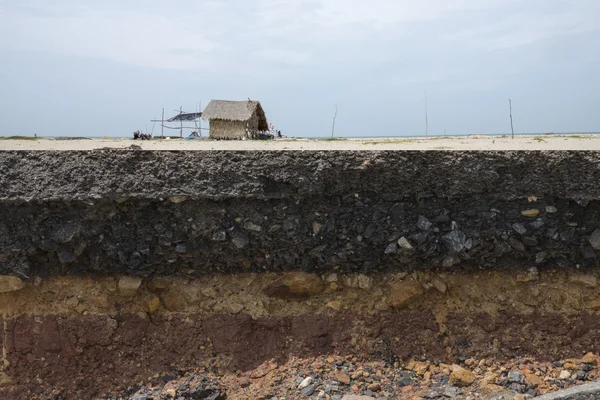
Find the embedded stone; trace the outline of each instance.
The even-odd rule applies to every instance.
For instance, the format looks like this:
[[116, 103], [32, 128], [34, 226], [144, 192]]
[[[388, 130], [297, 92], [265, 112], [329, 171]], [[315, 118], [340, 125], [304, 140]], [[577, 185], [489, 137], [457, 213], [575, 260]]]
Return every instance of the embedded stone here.
[[246, 223], [245, 221], [244, 227], [246, 230], [256, 232], [260, 232], [262, 231], [262, 227], [249, 221], [247, 221]]
[[0, 293], [4, 293], [16, 291], [23, 289], [25, 287], [25, 283], [19, 278], [14, 276], [0, 276]]
[[186, 201], [186, 198], [182, 197], [172, 196], [173, 197], [169, 197], [168, 199], [171, 203], [178, 204], [182, 203]]
[[391, 306], [400, 309], [405, 308], [420, 298], [423, 293], [423, 289], [420, 283], [416, 281], [404, 281], [402, 282], [394, 283], [390, 285], [389, 295], [388, 296]]
[[407, 250], [412, 250], [414, 249], [412, 245], [410, 243], [405, 237], [401, 237], [397, 242], [399, 247], [402, 249]]
[[174, 312], [182, 310], [186, 307], [187, 303], [184, 297], [178, 292], [171, 290], [161, 295], [162, 303], [166, 310]]
[[12, 379], [5, 373], [4, 372], [0, 372], [0, 387], [4, 387], [11, 386], [13, 383]]
[[160, 300], [156, 295], [152, 295], [146, 300], [145, 305], [145, 310], [150, 313], [154, 313], [159, 310], [160, 306]]
[[137, 292], [141, 285], [142, 279], [138, 277], [126, 276], [122, 276], [118, 283], [118, 290], [120, 295], [126, 297], [134, 297], [137, 293]]
[[277, 297], [285, 299], [293, 299], [304, 298], [319, 294], [324, 290], [325, 284], [318, 275], [302, 272], [289, 272], [266, 287], [264, 293], [271, 297]]
[[522, 216], [533, 218], [538, 216], [540, 212], [538, 209], [530, 209], [526, 210], [523, 210], [521, 213]]
[[475, 374], [469, 371], [462, 368], [456, 368], [450, 375], [449, 382], [454, 385], [460, 387], [464, 387], [472, 385], [476, 378]]
[[432, 282], [433, 286], [441, 293], [445, 294], [447, 290], [448, 286], [447, 285], [443, 280], [439, 278], [435, 278]]
[[600, 250], [600, 229], [596, 229], [592, 234], [590, 237], [589, 241], [592, 246], [595, 250]]
[[91, 298], [91, 304], [96, 307], [103, 310], [107, 310], [111, 308], [111, 305], [109, 300], [107, 296], [96, 296]]
[[569, 281], [572, 283], [578, 284], [592, 288], [594, 288], [598, 286], [598, 281], [596, 277], [592, 275], [578, 274], [574, 274], [569, 277]]

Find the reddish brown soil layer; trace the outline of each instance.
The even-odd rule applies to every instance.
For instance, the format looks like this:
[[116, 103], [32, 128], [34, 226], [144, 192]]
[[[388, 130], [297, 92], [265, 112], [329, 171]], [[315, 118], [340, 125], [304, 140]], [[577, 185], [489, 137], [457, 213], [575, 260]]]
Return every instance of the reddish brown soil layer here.
[[104, 315], [58, 317], [54, 316], [33, 317], [21, 316], [3, 320], [4, 335], [1, 342], [8, 362], [4, 372], [15, 383], [10, 387], [0, 388], [0, 397], [4, 399], [32, 399], [60, 388], [65, 399], [89, 398], [127, 389], [131, 385], [158, 374], [175, 374], [179, 371], [204, 365], [223, 372], [255, 368], [267, 360], [274, 358], [282, 361], [293, 355], [308, 357], [317, 355], [354, 353], [367, 359], [391, 362], [416, 357], [453, 363], [460, 357], [493, 357], [501, 360], [522, 355], [545, 360], [582, 356], [583, 352], [600, 350], [600, 319], [585, 314], [575, 317], [557, 315], [516, 315], [502, 311], [497, 318], [487, 315], [449, 315], [443, 330], [431, 312], [401, 311], [375, 317], [329, 316], [272, 317], [254, 320], [248, 315], [218, 315], [202, 318], [193, 315], [181, 316], [147, 316], [143, 314], [123, 314], [114, 318]]

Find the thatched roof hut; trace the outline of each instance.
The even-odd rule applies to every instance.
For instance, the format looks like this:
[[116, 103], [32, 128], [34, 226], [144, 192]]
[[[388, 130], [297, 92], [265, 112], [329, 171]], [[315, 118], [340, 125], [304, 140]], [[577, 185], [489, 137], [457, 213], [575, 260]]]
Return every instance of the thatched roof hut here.
[[202, 118], [210, 121], [210, 137], [216, 139], [240, 139], [247, 136], [248, 132], [263, 131], [268, 131], [268, 122], [264, 111], [258, 101], [234, 101], [212, 100], [203, 111]]

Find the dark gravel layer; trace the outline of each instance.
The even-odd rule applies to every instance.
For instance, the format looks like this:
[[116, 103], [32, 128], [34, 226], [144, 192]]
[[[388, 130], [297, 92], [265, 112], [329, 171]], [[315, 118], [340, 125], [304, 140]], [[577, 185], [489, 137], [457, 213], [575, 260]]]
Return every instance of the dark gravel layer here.
[[287, 270], [326, 271], [337, 267], [346, 272], [371, 272], [412, 267], [426, 268], [581, 267], [599, 266], [600, 232], [600, 177], [600, 158], [597, 152], [191, 152], [93, 151], [89, 152], [0, 152], [0, 198], [0, 272], [23, 276], [99, 272], [121, 272], [139, 275], [184, 273], [194, 275], [219, 272], [278, 271]]

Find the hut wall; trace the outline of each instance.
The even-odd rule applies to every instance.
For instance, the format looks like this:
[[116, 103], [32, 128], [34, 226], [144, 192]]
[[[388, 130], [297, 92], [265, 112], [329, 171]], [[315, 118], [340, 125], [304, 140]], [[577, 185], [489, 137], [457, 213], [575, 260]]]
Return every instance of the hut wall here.
[[210, 137], [214, 139], [240, 139], [245, 136], [246, 132], [245, 122], [238, 121], [218, 120], [210, 120]]
[[255, 111], [247, 122], [248, 122], [248, 126], [250, 131], [258, 131], [259, 120], [257, 112]]

